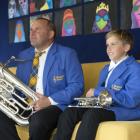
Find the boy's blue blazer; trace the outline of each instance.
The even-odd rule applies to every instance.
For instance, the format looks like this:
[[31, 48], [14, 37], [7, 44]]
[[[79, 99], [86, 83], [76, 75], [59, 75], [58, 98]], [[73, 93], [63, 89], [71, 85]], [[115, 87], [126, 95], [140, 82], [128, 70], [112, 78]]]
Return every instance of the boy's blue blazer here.
[[[115, 112], [116, 118], [116, 120], [135, 120], [140, 119], [140, 64], [132, 57], [128, 57], [128, 58], [117, 66], [113, 71], [108, 81], [108, 86], [107, 84], [106, 90], [108, 90], [109, 94], [111, 94], [113, 99], [113, 103], [111, 107], [107, 109], [109, 109]], [[106, 65], [101, 72], [100, 75], [98, 84], [95, 90], [95, 96], [98, 96], [102, 90], [105, 90], [105, 81], [108, 74], [108, 71], [109, 65]]]
[[[52, 98], [54, 101], [58, 103], [58, 107], [64, 110], [65, 107], [73, 102], [73, 98], [81, 96], [83, 92], [84, 86], [84, 82], [82, 70], [81, 65], [79, 62], [76, 54], [75, 51], [67, 47], [64, 47], [58, 44], [54, 43], [51, 47], [48, 53], [45, 64], [43, 75], [43, 85], [44, 95]], [[27, 49], [19, 54], [19, 58], [26, 60], [22, 63], [19, 63], [17, 67], [17, 72], [16, 74], [18, 78], [28, 85], [30, 74], [32, 70], [32, 62], [34, 55], [35, 48], [31, 47]]]

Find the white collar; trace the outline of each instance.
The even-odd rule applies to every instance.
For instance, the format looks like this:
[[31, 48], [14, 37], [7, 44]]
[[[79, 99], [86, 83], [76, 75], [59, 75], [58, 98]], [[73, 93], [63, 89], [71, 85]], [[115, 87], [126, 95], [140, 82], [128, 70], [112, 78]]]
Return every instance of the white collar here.
[[[42, 50], [42, 52], [46, 52], [45, 53], [49, 51], [49, 50], [53, 44], [52, 42], [46, 49]], [[39, 52], [38, 51], [35, 47], [35, 52]]]
[[122, 62], [128, 58], [130, 56], [127, 55], [123, 57], [121, 57], [123, 58], [116, 63], [115, 62], [111, 60], [108, 71], [110, 71], [120, 64]]

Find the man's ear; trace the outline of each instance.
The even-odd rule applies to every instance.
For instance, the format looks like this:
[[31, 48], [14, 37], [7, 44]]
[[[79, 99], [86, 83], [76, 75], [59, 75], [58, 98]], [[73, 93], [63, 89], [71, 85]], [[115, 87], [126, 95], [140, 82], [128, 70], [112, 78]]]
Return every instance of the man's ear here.
[[49, 34], [49, 39], [53, 39], [55, 34], [54, 31], [50, 31]]

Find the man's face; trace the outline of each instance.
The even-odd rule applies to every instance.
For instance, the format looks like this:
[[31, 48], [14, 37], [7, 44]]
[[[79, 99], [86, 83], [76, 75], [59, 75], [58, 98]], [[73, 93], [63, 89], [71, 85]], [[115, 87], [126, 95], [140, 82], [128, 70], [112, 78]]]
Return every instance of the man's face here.
[[47, 46], [47, 45], [50, 41], [52, 38], [51, 39], [50, 34], [51, 30], [50, 32], [48, 25], [47, 27], [47, 21], [41, 20], [36, 20], [32, 22], [30, 30], [30, 39], [31, 45], [35, 47], [36, 48], [42, 48], [46, 49], [43, 47]]
[[122, 57], [126, 55], [130, 48], [131, 47], [127, 44], [128, 45], [124, 44], [121, 40], [120, 41], [117, 37], [113, 36], [111, 37], [106, 40], [107, 52], [108, 55], [110, 59], [111, 60], [115, 62], [118, 62]]

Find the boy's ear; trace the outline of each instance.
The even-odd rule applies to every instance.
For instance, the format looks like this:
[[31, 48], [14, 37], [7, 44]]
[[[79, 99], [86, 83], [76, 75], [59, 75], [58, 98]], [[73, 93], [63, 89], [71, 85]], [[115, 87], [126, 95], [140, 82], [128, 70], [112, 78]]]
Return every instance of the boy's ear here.
[[125, 44], [125, 52], [129, 52], [131, 48], [130, 44]]

